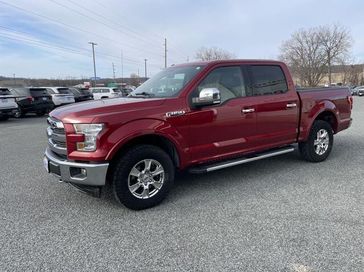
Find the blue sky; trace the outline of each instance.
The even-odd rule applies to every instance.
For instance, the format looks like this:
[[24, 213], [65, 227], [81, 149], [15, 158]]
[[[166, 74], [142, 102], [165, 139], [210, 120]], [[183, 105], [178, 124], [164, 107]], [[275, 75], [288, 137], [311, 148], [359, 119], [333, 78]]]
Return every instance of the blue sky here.
[[239, 58], [277, 58], [282, 41], [288, 39], [292, 32], [302, 28], [338, 23], [348, 28], [354, 40], [352, 52], [356, 62], [364, 63], [364, 1], [334, 1], [294, 0], [290, 1], [236, 0], [217, 1], [213, 0], [152, 0], [95, 0], [91, 1], [79, 0], [0, 0], [0, 75], [30, 77], [40, 78], [45, 77], [53, 78], [82, 77], [87, 78], [93, 75], [91, 47], [87, 42], [92, 41], [97, 42], [96, 51], [97, 75], [103, 77], [112, 77], [112, 62], [114, 62], [117, 77], [121, 77], [121, 50], [124, 57], [124, 76], [139, 72], [144, 75], [144, 58], [148, 59], [148, 76], [158, 72], [164, 66], [163, 49], [164, 36], [168, 39], [169, 46], [168, 57], [168, 64], [186, 62], [187, 58], [193, 60], [197, 49], [203, 46], [207, 47], [214, 46], [225, 49], [233, 53]]

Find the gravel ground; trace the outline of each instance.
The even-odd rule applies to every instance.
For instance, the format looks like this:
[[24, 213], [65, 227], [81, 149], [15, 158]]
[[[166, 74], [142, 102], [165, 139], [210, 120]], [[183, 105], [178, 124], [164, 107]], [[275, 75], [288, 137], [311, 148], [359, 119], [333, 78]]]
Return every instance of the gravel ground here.
[[319, 164], [308, 163], [301, 160], [297, 152], [203, 175], [180, 175], [169, 198], [159, 206], [145, 211], [135, 212], [118, 205], [110, 196], [98, 199], [80, 193], [65, 184], [59, 183], [45, 172], [42, 165], [42, 155], [46, 145], [45, 118], [30, 117], [0, 123], [0, 271], [264, 271], [364, 271], [364, 120], [364, 98], [356, 98], [352, 127], [336, 136], [333, 151], [328, 160]]

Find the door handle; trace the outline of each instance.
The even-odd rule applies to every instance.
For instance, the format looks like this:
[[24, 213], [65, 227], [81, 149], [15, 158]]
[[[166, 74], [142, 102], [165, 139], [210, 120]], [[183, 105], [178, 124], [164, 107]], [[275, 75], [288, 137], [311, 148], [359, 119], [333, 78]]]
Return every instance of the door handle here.
[[255, 112], [255, 109], [253, 108], [244, 108], [246, 109], [242, 109], [241, 112], [245, 114], [246, 113], [250, 113]]
[[295, 103], [288, 103], [286, 106], [287, 109], [292, 108], [298, 107], [297, 106], [297, 104]]

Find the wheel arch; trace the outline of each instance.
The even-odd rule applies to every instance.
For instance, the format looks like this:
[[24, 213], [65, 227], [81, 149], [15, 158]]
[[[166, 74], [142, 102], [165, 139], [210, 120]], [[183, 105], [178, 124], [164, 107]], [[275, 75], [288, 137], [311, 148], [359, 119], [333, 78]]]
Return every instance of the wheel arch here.
[[160, 134], [150, 133], [146, 133], [148, 134], [144, 134], [134, 137], [130, 137], [119, 144], [112, 154], [109, 154], [109, 158], [110, 164], [108, 174], [113, 172], [113, 168], [122, 155], [130, 149], [135, 146], [146, 144], [157, 146], [167, 153], [171, 158], [176, 168], [180, 168], [181, 164], [181, 159], [179, 151], [176, 144], [172, 140], [165, 136]]

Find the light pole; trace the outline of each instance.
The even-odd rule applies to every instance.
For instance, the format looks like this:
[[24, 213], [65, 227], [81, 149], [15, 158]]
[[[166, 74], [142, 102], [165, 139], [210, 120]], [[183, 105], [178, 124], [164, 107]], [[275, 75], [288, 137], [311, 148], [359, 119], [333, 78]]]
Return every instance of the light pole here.
[[90, 42], [88, 43], [92, 45], [93, 58], [94, 74], [94, 87], [96, 87], [96, 68], [95, 57], [95, 53], [94, 46], [97, 45], [97, 44], [93, 42]]
[[147, 59], [144, 59], [145, 67], [145, 80], [147, 77]]

